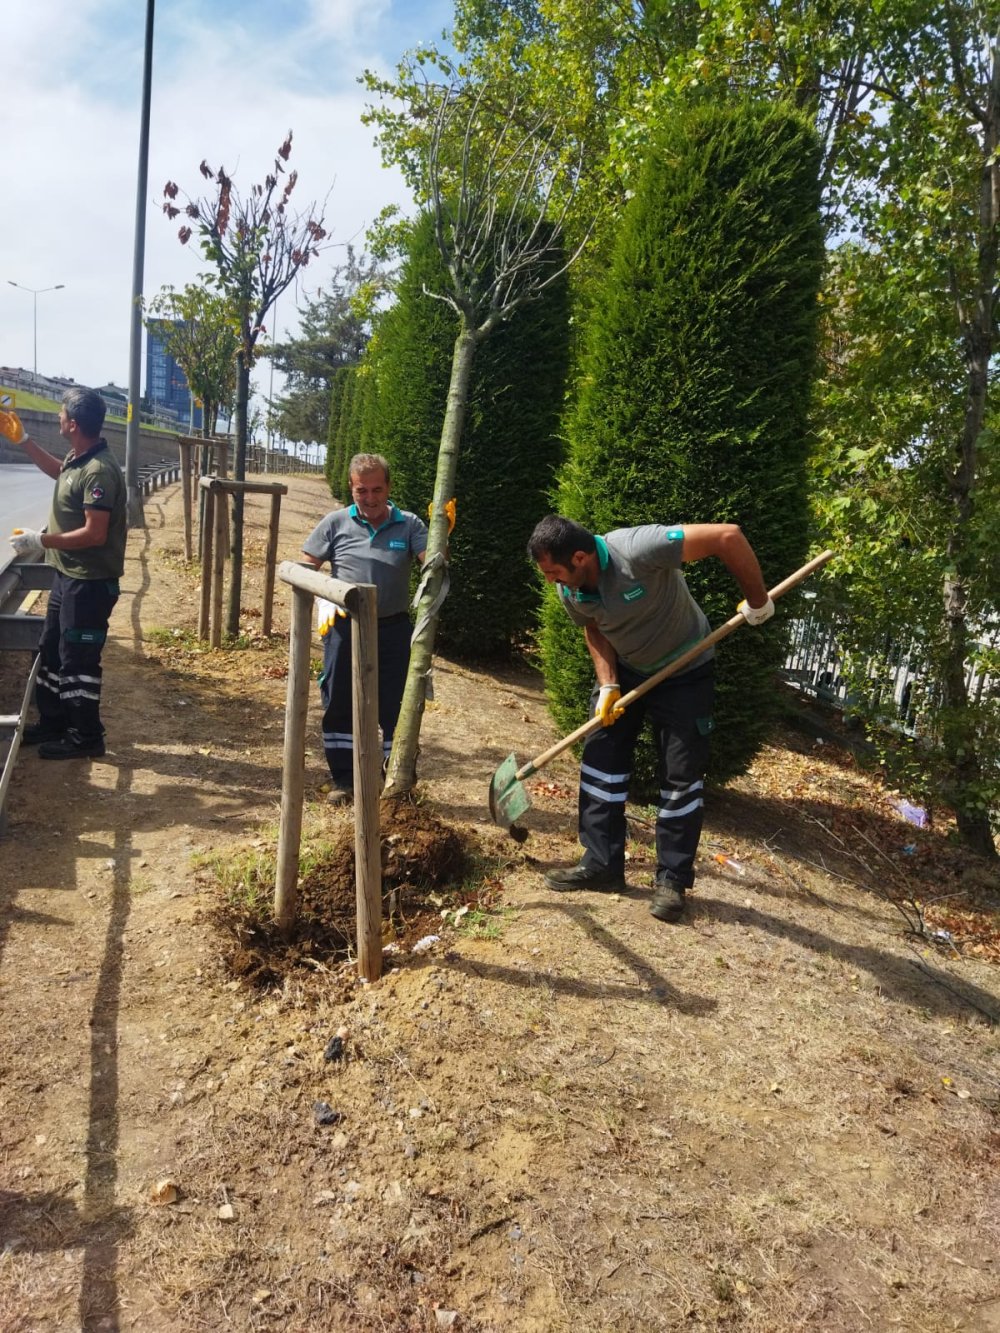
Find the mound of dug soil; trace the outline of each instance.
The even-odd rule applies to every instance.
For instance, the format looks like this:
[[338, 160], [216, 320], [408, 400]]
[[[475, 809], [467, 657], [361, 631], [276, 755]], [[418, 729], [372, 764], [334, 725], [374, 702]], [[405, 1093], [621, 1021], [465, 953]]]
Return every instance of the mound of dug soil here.
[[[296, 923], [290, 933], [280, 932], [272, 918], [262, 916], [258, 908], [232, 900], [223, 904], [213, 918], [230, 946], [223, 949], [223, 962], [232, 976], [253, 989], [264, 990], [281, 985], [291, 972], [338, 964], [350, 958], [356, 933], [356, 891], [354, 822], [345, 822], [331, 845], [310, 867], [299, 883]], [[464, 895], [460, 887], [477, 858], [478, 842], [472, 829], [456, 830], [419, 804], [385, 800], [380, 803], [381, 856], [384, 943], [396, 942], [405, 949], [440, 926], [442, 910], [455, 909], [478, 899], [474, 888]]]

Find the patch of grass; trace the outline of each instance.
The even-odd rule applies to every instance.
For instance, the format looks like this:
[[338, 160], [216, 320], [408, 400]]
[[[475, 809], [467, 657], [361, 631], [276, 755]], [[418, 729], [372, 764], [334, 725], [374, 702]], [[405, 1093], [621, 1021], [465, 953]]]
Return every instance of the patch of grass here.
[[259, 920], [269, 917], [272, 910], [276, 870], [276, 851], [275, 847], [263, 847], [196, 854], [191, 860], [195, 868], [207, 870], [213, 877], [225, 901], [249, 917]]
[[57, 401], [48, 397], [33, 393], [19, 387], [13, 390], [15, 398], [15, 410], [34, 410], [58, 414], [61, 404]]
[[473, 939], [498, 940], [503, 937], [505, 926], [518, 915], [513, 907], [506, 906], [491, 910], [475, 908], [468, 911], [457, 921], [457, 930], [460, 935]]
[[130, 897], [134, 899], [147, 893], [152, 889], [152, 881], [147, 875], [136, 873], [131, 878], [129, 885], [129, 891]]
[[[193, 867], [207, 871], [214, 879], [225, 902], [252, 922], [269, 921], [272, 917], [276, 876], [277, 826], [255, 839], [253, 847], [198, 853], [192, 857]], [[299, 858], [299, 876], [301, 880], [330, 857], [332, 849], [326, 841], [302, 845]]]
[[469, 857], [466, 872], [461, 883], [454, 891], [454, 899], [461, 905], [442, 911], [445, 923], [453, 927], [459, 934], [468, 938], [495, 940], [502, 938], [505, 926], [517, 915], [515, 909], [502, 903], [503, 885], [503, 873], [511, 868], [511, 860], [506, 856], [474, 854]]
[[207, 646], [198, 636], [196, 631], [191, 629], [153, 627], [144, 631], [144, 640], [161, 648], [179, 648], [191, 652], [204, 652]]

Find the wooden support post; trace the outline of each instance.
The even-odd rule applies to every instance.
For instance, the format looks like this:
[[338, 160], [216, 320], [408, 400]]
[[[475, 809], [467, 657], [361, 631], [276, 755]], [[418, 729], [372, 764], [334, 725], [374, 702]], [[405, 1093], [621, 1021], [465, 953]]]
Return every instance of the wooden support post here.
[[274, 492], [271, 498], [267, 544], [265, 556], [264, 585], [264, 592], [262, 616], [262, 634], [266, 637], [270, 635], [272, 626], [276, 560], [278, 544], [281, 498], [280, 492]]
[[220, 648], [222, 641], [222, 624], [223, 620], [222, 607], [225, 562], [228, 548], [228, 507], [226, 493], [213, 485], [211, 489], [216, 491], [215, 500], [214, 549], [211, 574], [212, 585], [211, 606], [211, 622], [209, 640], [211, 648]]
[[283, 759], [283, 774], [277, 859], [277, 872], [274, 903], [276, 923], [281, 931], [288, 933], [295, 921], [305, 773], [305, 742], [310, 682], [309, 675], [312, 623], [313, 594], [293, 586], [293, 594]]
[[185, 559], [189, 564], [193, 559], [192, 520], [192, 446], [186, 442], [179, 443], [183, 508], [184, 538]]
[[357, 585], [358, 602], [352, 614], [352, 673], [354, 756], [356, 895], [358, 964], [359, 975], [368, 981], [378, 980], [382, 969], [381, 926], [381, 869], [378, 802], [380, 794], [381, 752], [378, 730], [377, 591], [372, 585]]
[[213, 559], [213, 547], [215, 495], [209, 486], [198, 486], [203, 500], [201, 584], [198, 636], [203, 641], [208, 639], [210, 622], [211, 598], [211, 578]]
[[205, 565], [205, 547], [207, 535], [207, 521], [206, 510], [208, 501], [207, 494], [201, 487], [201, 478], [207, 475], [207, 451], [203, 441], [198, 447], [196, 457], [194, 483], [198, 497], [198, 546], [200, 558]]

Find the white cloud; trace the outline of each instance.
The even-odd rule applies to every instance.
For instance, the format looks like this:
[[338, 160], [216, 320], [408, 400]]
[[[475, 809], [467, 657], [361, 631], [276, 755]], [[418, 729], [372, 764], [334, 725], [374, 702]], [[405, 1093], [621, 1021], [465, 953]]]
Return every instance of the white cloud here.
[[[198, 250], [180, 246], [174, 224], [159, 212], [164, 182], [171, 178], [193, 196], [212, 186], [197, 172], [200, 161], [226, 168], [242, 190], [263, 177], [289, 127], [295, 132], [291, 162], [300, 175], [294, 201], [299, 208], [327, 197], [325, 218], [335, 246], [303, 275], [310, 293], [328, 277], [346, 242], [363, 243], [363, 231], [385, 204], [408, 202], [397, 174], [382, 170], [370, 130], [359, 123], [366, 95], [356, 80], [364, 67], [392, 68], [406, 47], [437, 34], [451, 16], [445, 0], [431, 0], [421, 9], [394, 7], [386, 0], [309, 0], [247, 0], [238, 8], [219, 0], [159, 6], [155, 34], [144, 286], [147, 293], [193, 280], [200, 269]], [[0, 214], [0, 364], [32, 366], [33, 299], [4, 280], [39, 289], [63, 282], [66, 289], [38, 295], [38, 370], [70, 376], [83, 383], [127, 380], [144, 5], [96, 0], [34, 0], [4, 21], [7, 58], [0, 102], [5, 126], [5, 192]], [[294, 301], [287, 297], [278, 312], [278, 332], [295, 327]]]

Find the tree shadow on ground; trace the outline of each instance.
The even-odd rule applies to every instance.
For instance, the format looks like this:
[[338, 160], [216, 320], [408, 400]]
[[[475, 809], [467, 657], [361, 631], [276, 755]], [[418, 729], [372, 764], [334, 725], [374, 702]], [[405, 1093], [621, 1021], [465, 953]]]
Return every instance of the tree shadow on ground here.
[[716, 924], [735, 925], [760, 931], [795, 944], [824, 958], [833, 958], [856, 971], [864, 971], [877, 983], [882, 993], [895, 1001], [945, 1017], [965, 1017], [970, 1009], [994, 1026], [1000, 1022], [1000, 997], [950, 973], [946, 975], [919, 960], [906, 958], [871, 947], [849, 944], [830, 935], [747, 906], [739, 906], [720, 898], [705, 897], [699, 894], [688, 907], [691, 923], [708, 920]]
[[717, 1009], [717, 1001], [679, 990], [643, 956], [632, 950], [602, 924], [591, 909], [581, 903], [562, 900], [558, 902], [532, 901], [517, 904], [518, 911], [559, 911], [609, 956], [632, 970], [639, 984], [631, 985], [615, 982], [583, 980], [577, 977], [561, 976], [554, 971], [487, 963], [451, 952], [445, 954], [445, 963], [459, 971], [516, 987], [531, 989], [543, 986], [559, 995], [604, 1002], [632, 1002], [670, 1008], [689, 1016], [702, 1016]]

